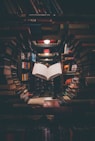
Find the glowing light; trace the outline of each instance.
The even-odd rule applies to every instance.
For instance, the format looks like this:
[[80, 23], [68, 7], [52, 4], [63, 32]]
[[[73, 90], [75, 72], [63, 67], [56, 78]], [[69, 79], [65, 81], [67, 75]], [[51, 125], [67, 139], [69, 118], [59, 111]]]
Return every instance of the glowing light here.
[[45, 56], [49, 56], [50, 53], [45, 53], [44, 52]]
[[48, 49], [44, 49], [43, 51], [46, 57], [47, 56], [50, 54], [50, 50]]
[[44, 44], [50, 44], [50, 40], [49, 39], [45, 39], [47, 40], [44, 40]]

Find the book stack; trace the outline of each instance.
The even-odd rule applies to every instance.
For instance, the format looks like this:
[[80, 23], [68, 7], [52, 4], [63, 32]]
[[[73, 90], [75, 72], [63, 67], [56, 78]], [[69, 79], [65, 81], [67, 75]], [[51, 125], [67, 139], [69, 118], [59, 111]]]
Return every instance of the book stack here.
[[11, 60], [12, 52], [12, 48], [7, 45], [9, 44], [2, 44], [2, 46], [0, 46], [0, 93], [1, 95], [4, 94], [2, 95], [7, 94], [15, 94], [16, 85], [15, 84], [12, 77], [11, 68]]
[[21, 72], [20, 79], [23, 84], [26, 84], [30, 91], [30, 84], [31, 70], [31, 65], [32, 67], [31, 58], [31, 53], [29, 52], [21, 52], [20, 55], [21, 59], [20, 57], [21, 61], [21, 66], [20, 67], [21, 71], [19, 72]]
[[65, 90], [64, 95], [63, 93], [63, 98], [65, 98], [65, 96], [70, 97], [68, 98], [73, 99], [77, 97], [77, 94], [79, 90], [79, 77], [78, 76], [74, 76], [70, 81], [69, 85], [68, 86]]
[[83, 43], [79, 44], [76, 48], [73, 49], [74, 56], [77, 63], [80, 74], [80, 86], [79, 86], [80, 88], [78, 96], [79, 94], [79, 98], [95, 98], [94, 92], [95, 94], [95, 87], [94, 89], [95, 83], [95, 60], [94, 62], [95, 58], [95, 48], [94, 44], [90, 44]]
[[9, 43], [4, 44], [2, 43], [0, 47], [0, 96], [6, 96], [4, 95], [9, 96], [18, 95], [18, 96], [22, 94], [24, 94], [24, 99], [23, 97], [24, 101], [26, 101], [26, 96], [27, 98], [28, 99], [29, 94], [28, 90], [27, 93], [27, 97], [25, 94], [26, 94], [25, 90], [27, 90], [27, 87], [26, 89], [26, 85], [20, 83], [22, 82], [19, 80], [18, 73], [18, 68], [17, 70], [18, 62], [18, 52], [17, 48], [11, 47]]

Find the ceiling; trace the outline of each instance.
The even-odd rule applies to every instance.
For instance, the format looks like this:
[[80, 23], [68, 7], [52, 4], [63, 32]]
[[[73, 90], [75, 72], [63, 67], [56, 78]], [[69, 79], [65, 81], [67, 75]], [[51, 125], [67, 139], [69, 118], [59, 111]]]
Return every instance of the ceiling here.
[[[72, 0], [73, 1], [67, 0], [2, 0], [0, 3], [0, 42], [4, 41], [5, 42], [10, 42], [16, 46], [18, 46], [24, 51], [33, 51], [37, 53], [43, 53], [44, 49], [49, 49], [54, 56], [54, 52], [57, 56], [57, 52], [62, 52], [65, 44], [66, 42], [70, 48], [72, 46], [76, 47], [79, 43], [83, 44], [84, 43], [90, 46], [91, 44], [95, 45], [95, 10], [94, 5], [92, 1], [81, 1], [83, 0], [78, 1]], [[42, 44], [42, 43], [37, 42], [45, 39], [55, 40], [51, 44], [47, 45]]]

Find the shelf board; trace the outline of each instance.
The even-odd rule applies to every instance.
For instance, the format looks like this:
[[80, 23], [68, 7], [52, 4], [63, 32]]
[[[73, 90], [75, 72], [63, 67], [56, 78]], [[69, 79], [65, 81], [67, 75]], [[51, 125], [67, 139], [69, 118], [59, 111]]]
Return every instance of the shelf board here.
[[76, 71], [66, 71], [68, 72], [63, 72], [63, 75], [75, 75], [76, 73]]

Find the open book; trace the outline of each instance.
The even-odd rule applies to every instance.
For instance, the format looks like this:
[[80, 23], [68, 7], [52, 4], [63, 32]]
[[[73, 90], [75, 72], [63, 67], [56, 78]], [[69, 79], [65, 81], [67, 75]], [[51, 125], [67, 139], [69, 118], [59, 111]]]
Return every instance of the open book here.
[[32, 74], [43, 79], [48, 80], [52, 79], [62, 74], [62, 72], [61, 63], [59, 62], [57, 63], [56, 63], [48, 67], [46, 65], [39, 63], [35, 63], [33, 69]]

